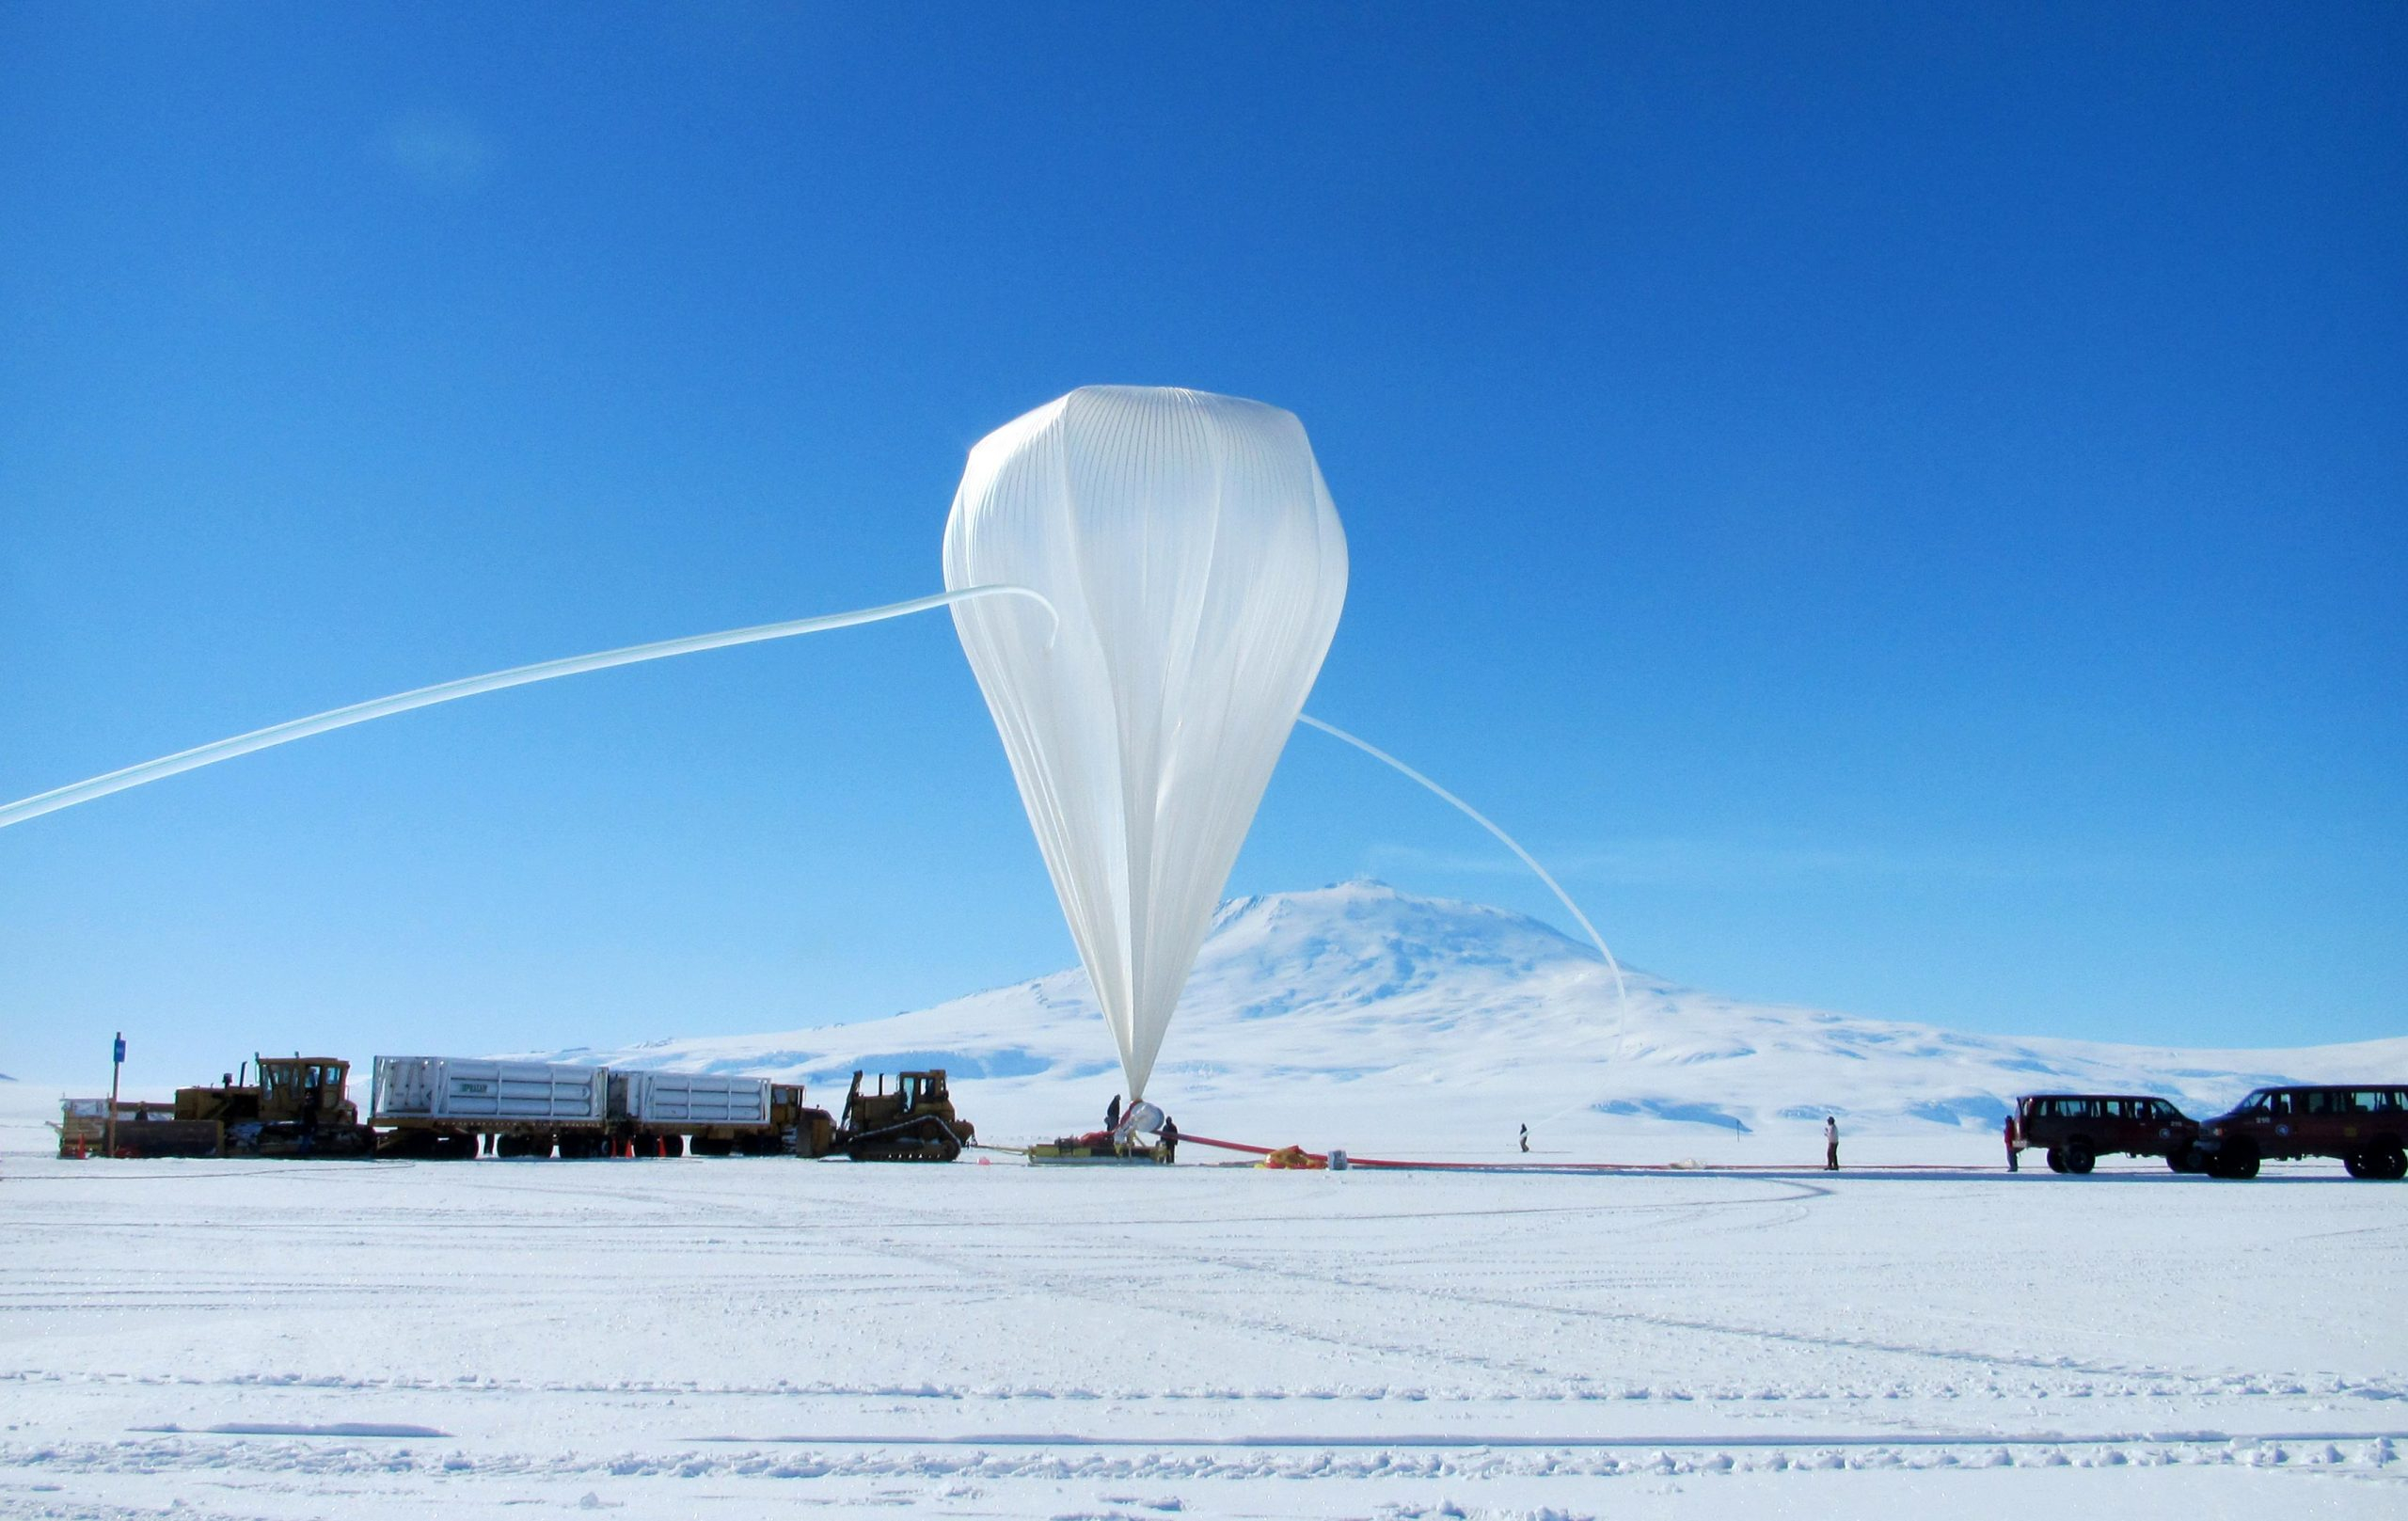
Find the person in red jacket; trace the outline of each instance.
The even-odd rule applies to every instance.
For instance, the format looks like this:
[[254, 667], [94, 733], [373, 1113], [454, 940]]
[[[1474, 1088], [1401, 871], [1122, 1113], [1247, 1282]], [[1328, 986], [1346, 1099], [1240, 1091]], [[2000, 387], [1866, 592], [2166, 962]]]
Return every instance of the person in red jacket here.
[[2008, 1169], [2012, 1172], [2020, 1170], [2018, 1124], [2015, 1116], [2011, 1111], [2004, 1119], [2004, 1133]]

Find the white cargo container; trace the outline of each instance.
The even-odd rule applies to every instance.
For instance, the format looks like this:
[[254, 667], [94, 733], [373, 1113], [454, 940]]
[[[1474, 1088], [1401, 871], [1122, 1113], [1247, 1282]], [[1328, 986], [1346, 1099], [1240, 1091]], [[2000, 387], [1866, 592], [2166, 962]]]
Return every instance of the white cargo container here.
[[765, 1128], [771, 1122], [770, 1084], [765, 1079], [709, 1074], [636, 1071], [610, 1074], [610, 1117], [662, 1128], [706, 1127]]
[[372, 1121], [441, 1121], [599, 1125], [608, 1119], [608, 1071], [604, 1068], [461, 1058], [378, 1055], [374, 1061]]

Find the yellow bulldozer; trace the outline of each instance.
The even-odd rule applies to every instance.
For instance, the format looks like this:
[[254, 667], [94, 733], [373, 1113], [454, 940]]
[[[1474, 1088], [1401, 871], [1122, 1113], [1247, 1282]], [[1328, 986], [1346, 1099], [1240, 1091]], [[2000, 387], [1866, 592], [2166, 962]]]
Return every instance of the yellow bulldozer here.
[[876, 1091], [863, 1091], [863, 1072], [855, 1070], [833, 1147], [857, 1161], [951, 1162], [974, 1139], [974, 1126], [958, 1116], [949, 1096], [944, 1069], [896, 1073], [894, 1092], [887, 1092], [885, 1075], [878, 1075]]
[[[349, 1063], [336, 1058], [295, 1055], [288, 1058], [255, 1057], [258, 1083], [237, 1083], [231, 1074], [216, 1085], [178, 1088], [172, 1120], [177, 1129], [197, 1135], [201, 1127], [214, 1127], [216, 1145], [208, 1154], [223, 1156], [264, 1156], [339, 1159], [367, 1157], [374, 1153], [373, 1131], [360, 1123], [356, 1105], [345, 1096]], [[119, 1126], [119, 1144], [123, 1146], [128, 1127]]]

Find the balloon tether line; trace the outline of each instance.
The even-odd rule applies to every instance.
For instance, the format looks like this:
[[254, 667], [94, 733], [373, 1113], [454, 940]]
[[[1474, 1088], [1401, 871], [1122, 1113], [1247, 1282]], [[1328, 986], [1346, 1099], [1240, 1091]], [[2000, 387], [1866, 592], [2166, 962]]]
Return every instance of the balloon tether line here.
[[1338, 727], [1301, 712], [1297, 721], [1339, 739], [1388, 765], [1461, 811], [1509, 848], [1553, 894], [1593, 943], [1614, 976], [1618, 1003], [1626, 1006], [1627, 994], [1621, 967], [1597, 930], [1567, 893], [1534, 857], [1501, 828], [1438, 783], [1375, 746]]
[[997, 584], [968, 587], [868, 609], [658, 642], [532, 664], [427, 687], [309, 716], [188, 750], [0, 806], [0, 828], [195, 768], [356, 723], [485, 692], [594, 671], [718, 648], [775, 640], [893, 619], [983, 596], [1014, 595], [1030, 598], [1043, 606], [1058, 630], [1059, 615], [1049, 599], [1029, 587]]

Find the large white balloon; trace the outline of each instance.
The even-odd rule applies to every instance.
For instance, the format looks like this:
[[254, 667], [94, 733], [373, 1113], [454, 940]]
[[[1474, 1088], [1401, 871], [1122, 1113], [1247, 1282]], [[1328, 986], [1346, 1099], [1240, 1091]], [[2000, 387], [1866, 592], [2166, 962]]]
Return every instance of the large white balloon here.
[[1119, 1051], [1132, 1099], [1139, 1098], [1249, 824], [1333, 637], [1344, 598], [1348, 564], [1342, 530], [1300, 421], [1289, 412], [1259, 403], [1174, 388], [1083, 388], [997, 430], [974, 448], [945, 530], [943, 568], [948, 589], [1003, 582], [1038, 591], [1058, 613], [1058, 630], [1037, 603], [955, 603], [956, 628], [994, 718], [1063, 911]]

